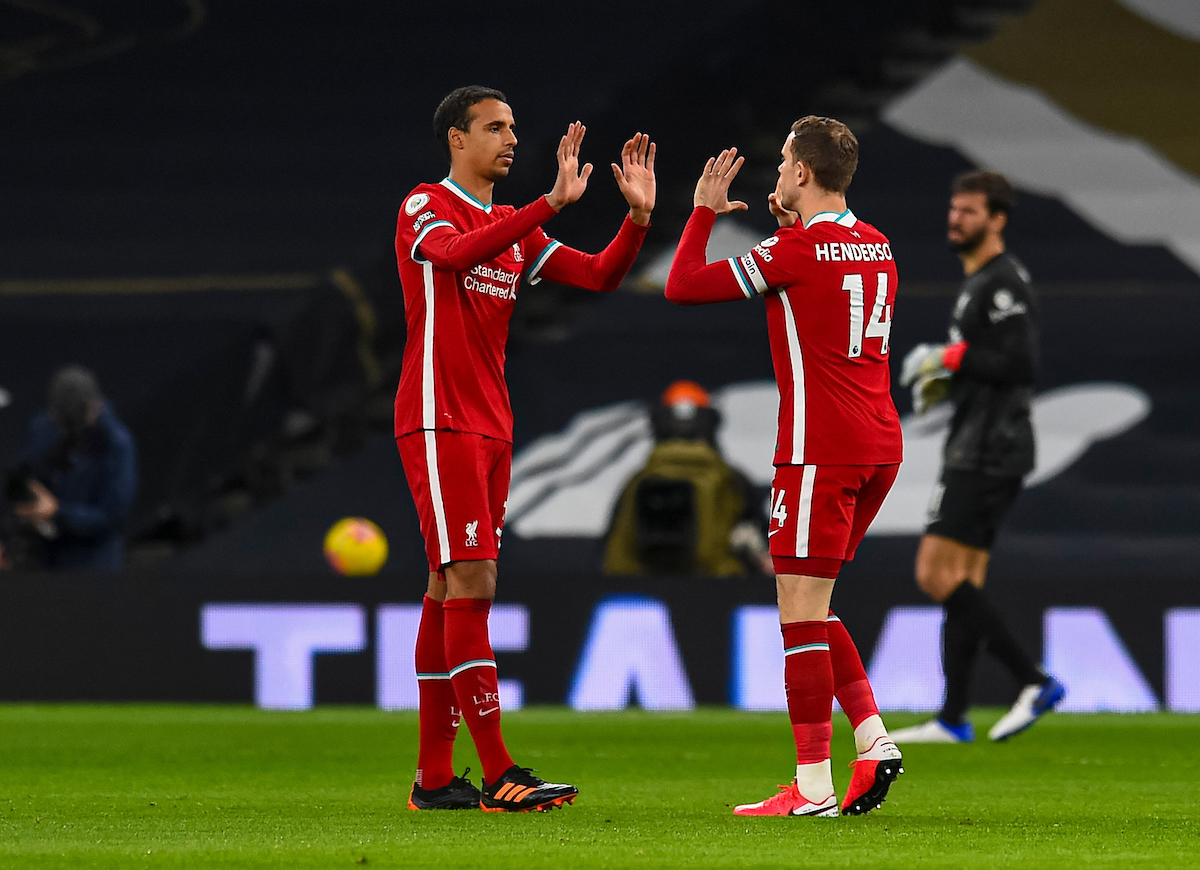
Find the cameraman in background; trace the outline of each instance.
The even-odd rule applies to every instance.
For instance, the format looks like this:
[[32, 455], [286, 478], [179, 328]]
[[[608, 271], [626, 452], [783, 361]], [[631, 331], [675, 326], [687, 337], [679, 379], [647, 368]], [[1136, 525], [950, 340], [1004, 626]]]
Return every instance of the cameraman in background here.
[[656, 444], [645, 466], [626, 485], [611, 520], [603, 568], [607, 574], [664, 574], [724, 576], [748, 573], [773, 573], [765, 537], [766, 523], [761, 511], [762, 498], [757, 497], [750, 481], [722, 458], [715, 442], [721, 414], [711, 406], [709, 393], [694, 381], [677, 381], [669, 386], [650, 416]]
[[105, 401], [93, 373], [79, 366], [68, 366], [58, 371], [51, 380], [46, 411], [36, 416], [30, 424], [28, 453], [24, 464], [9, 474], [6, 495], [11, 513], [8, 523], [17, 533], [9, 536], [9, 553], [0, 552], [0, 565], [37, 566], [55, 569], [120, 570], [124, 559], [124, 526], [137, 488], [136, 450], [132, 436]]

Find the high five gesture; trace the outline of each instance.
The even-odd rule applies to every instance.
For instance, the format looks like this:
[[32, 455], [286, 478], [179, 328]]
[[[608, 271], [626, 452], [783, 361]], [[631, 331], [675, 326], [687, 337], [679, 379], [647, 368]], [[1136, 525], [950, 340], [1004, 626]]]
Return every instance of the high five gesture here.
[[[642, 226], [647, 226], [656, 200], [656, 183], [654, 171], [655, 147], [648, 135], [638, 132], [623, 145], [620, 164], [610, 163], [618, 186], [630, 207], [630, 219]], [[580, 164], [579, 152], [587, 128], [582, 123], [574, 121], [560, 141], [557, 151], [558, 171], [554, 187], [546, 197], [550, 205], [557, 211], [581, 198], [586, 189], [593, 167], [591, 163]]]
[[749, 207], [745, 202], [728, 200], [729, 187], [744, 163], [744, 157], [737, 156], [737, 148], [723, 150], [718, 157], [709, 159], [701, 176], [697, 183], [694, 196], [694, 206], [707, 206], [719, 215], [738, 210], [745, 210]]
[[569, 125], [567, 133], [561, 138], [557, 151], [558, 172], [553, 189], [547, 196], [548, 203], [558, 212], [566, 205], [578, 201], [586, 190], [588, 180], [593, 168], [591, 163], [584, 164], [581, 169], [579, 163], [579, 150], [587, 129], [582, 123], [577, 121]]
[[630, 207], [630, 220], [642, 226], [648, 225], [656, 198], [656, 181], [654, 171], [656, 147], [648, 135], [637, 132], [634, 137], [626, 142], [622, 150], [622, 162], [619, 167], [616, 163], [610, 164], [618, 186]]

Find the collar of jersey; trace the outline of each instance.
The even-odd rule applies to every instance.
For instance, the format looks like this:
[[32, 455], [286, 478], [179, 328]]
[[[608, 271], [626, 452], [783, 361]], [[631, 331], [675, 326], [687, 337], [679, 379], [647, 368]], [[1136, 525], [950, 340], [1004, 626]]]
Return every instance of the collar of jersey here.
[[439, 183], [445, 187], [461, 199], [486, 213], [490, 213], [492, 209], [492, 203], [485, 204], [467, 192], [448, 177], [447, 177]]
[[804, 225], [805, 229], [819, 223], [831, 221], [846, 227], [852, 227], [857, 223], [857, 219], [854, 215], [851, 210], [848, 209], [840, 214], [829, 211], [819, 213], [815, 215]]

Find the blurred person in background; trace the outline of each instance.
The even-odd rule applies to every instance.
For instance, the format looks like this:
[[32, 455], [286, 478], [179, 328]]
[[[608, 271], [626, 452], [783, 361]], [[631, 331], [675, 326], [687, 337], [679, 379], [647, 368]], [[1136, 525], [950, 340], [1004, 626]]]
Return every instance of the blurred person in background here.
[[18, 566], [39, 566], [54, 569], [120, 570], [124, 560], [124, 527], [137, 487], [136, 448], [132, 437], [103, 396], [94, 374], [81, 366], [68, 366], [54, 374], [48, 391], [47, 408], [30, 423], [28, 448], [25, 462], [8, 476], [6, 497], [11, 511], [9, 527], [18, 533], [11, 537], [7, 561]]
[[915, 570], [918, 587], [946, 610], [942, 640], [945, 699], [935, 719], [892, 733], [898, 743], [962, 743], [974, 740], [974, 728], [968, 718], [970, 680], [980, 647], [987, 649], [1011, 674], [1021, 688], [1014, 706], [988, 731], [991, 740], [1003, 740], [1031, 726], [1064, 698], [1064, 686], [1034, 664], [983, 591], [990, 551], [999, 524], [1021, 490], [1023, 477], [1035, 468], [1035, 449], [1031, 409], [1037, 353], [1036, 299], [1025, 267], [1006, 249], [1003, 234], [1016, 198], [1010, 182], [997, 171], [971, 171], [954, 178], [948, 220], [948, 243], [961, 259], [966, 277], [951, 315], [947, 344], [919, 344], [905, 357], [900, 382], [912, 387], [914, 411], [919, 415], [941, 402], [951, 401], [954, 410], [943, 454], [943, 469], [930, 504], [928, 523], [918, 549]]
[[715, 436], [721, 421], [720, 412], [711, 406], [709, 393], [694, 381], [680, 380], [668, 387], [650, 415], [655, 445], [644, 467], [628, 481], [614, 508], [603, 566], [606, 574], [673, 574], [727, 576], [755, 572], [773, 574], [765, 537], [765, 521], [751, 481], [721, 458]]

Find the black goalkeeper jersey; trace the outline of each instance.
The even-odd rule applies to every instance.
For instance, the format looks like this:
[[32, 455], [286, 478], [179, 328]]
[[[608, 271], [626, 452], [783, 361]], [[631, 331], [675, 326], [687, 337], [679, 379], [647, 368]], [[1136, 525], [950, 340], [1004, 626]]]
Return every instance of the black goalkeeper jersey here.
[[1031, 405], [1037, 358], [1037, 306], [1028, 272], [1014, 256], [1003, 252], [965, 280], [952, 313], [949, 331], [950, 342], [964, 340], [969, 344], [959, 369], [952, 378], [951, 397], [955, 410], [943, 454], [945, 468], [1001, 476], [1023, 476], [1033, 469], [1035, 460], [1034, 437], [1031, 420]]

